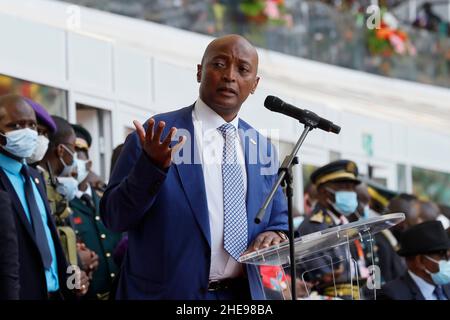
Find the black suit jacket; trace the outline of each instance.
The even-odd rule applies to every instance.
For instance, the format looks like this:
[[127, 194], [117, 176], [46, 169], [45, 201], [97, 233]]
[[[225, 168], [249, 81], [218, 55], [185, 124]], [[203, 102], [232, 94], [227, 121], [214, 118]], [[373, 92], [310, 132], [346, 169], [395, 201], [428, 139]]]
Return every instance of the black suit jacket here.
[[[380, 298], [382, 299], [395, 300], [425, 300], [419, 288], [411, 277], [407, 271], [405, 274], [398, 278], [389, 282], [382, 286]], [[443, 289], [448, 297], [450, 297], [450, 285], [444, 285]]]
[[[37, 300], [48, 299], [47, 287], [46, 283], [45, 272], [40, 253], [36, 244], [34, 233], [12, 184], [9, 180], [4, 171], [0, 167], [0, 190], [6, 191], [9, 195], [12, 203], [13, 214], [16, 225], [17, 238], [19, 246], [19, 259], [20, 267], [19, 271], [20, 289], [20, 299], [33, 300]], [[47, 198], [45, 187], [45, 183], [40, 173], [36, 170], [30, 167], [30, 175], [35, 182], [38, 190], [43, 199], [46, 207], [47, 219], [55, 247], [58, 267], [59, 283], [61, 294], [63, 298], [69, 298], [73, 297], [72, 293], [68, 290], [66, 285], [67, 273], [67, 263], [51, 213]]]
[[16, 229], [10, 198], [7, 192], [0, 191], [0, 300], [15, 300], [19, 299], [19, 292], [20, 288], [19, 281], [19, 253], [18, 242], [16, 233]]

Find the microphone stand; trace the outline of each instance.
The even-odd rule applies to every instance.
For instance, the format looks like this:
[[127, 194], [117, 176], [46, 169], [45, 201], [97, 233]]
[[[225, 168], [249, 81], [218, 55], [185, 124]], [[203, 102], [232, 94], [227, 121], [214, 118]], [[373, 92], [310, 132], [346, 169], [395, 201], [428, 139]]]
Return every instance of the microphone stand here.
[[306, 138], [307, 134], [317, 126], [318, 121], [309, 121], [305, 126], [303, 132], [298, 140], [291, 153], [287, 156], [285, 158], [278, 171], [278, 178], [271, 191], [257, 215], [255, 219], [255, 223], [259, 224], [262, 220], [269, 204], [275, 195], [279, 185], [286, 186], [286, 193], [288, 205], [289, 243], [290, 260], [291, 266], [290, 272], [291, 278], [291, 284], [292, 300], [296, 300], [296, 275], [295, 256], [294, 239], [293, 216], [293, 182], [292, 167], [296, 164], [298, 164], [297, 154], [301, 146]]

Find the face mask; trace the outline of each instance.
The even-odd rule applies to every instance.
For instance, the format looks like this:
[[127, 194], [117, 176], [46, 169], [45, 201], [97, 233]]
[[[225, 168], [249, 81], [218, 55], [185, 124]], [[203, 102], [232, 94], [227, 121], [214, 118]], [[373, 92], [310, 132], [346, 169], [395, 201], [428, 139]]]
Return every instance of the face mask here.
[[77, 158], [76, 157], [77, 173], [77, 179], [78, 183], [79, 183], [83, 182], [86, 178], [88, 176], [89, 172], [87, 169], [87, 166], [88, 160], [81, 160]]
[[37, 131], [27, 128], [8, 132], [5, 134], [0, 133], [0, 134], [6, 138], [6, 145], [2, 146], [2, 148], [11, 154], [19, 158], [26, 158], [30, 157], [33, 153], [37, 145], [37, 138], [38, 136]]
[[34, 151], [32, 155], [28, 158], [27, 159], [27, 163], [29, 164], [33, 164], [38, 162], [42, 160], [44, 157], [48, 149], [48, 146], [49, 142], [48, 138], [43, 135], [39, 135], [37, 138], [37, 146]]
[[293, 226], [294, 230], [297, 230], [303, 221], [305, 217], [299, 216], [293, 218]]
[[62, 145], [65, 150], [72, 156], [72, 163], [71, 165], [67, 165], [64, 161], [62, 157], [59, 158], [64, 167], [63, 170], [60, 175], [62, 177], [67, 177], [71, 175], [71, 174], [74, 170], [77, 164], [76, 165], [75, 157], [75, 153], [73, 152], [68, 148], [64, 145]]
[[425, 270], [431, 277], [433, 281], [436, 285], [446, 285], [450, 283], [450, 261], [442, 260], [438, 261], [428, 256], [425, 256], [426, 258], [435, 263], [439, 265], [439, 270], [437, 273], [433, 273], [429, 272], [426, 268]]
[[335, 210], [339, 213], [345, 216], [348, 216], [354, 213], [357, 208], [358, 204], [357, 200], [357, 196], [356, 192], [350, 191], [336, 191], [329, 189], [328, 188], [329, 192], [330, 192], [334, 193], [335, 197], [335, 203], [330, 203]]
[[366, 205], [363, 209], [363, 217], [361, 218], [365, 219], [368, 219], [370, 214], [370, 209], [369, 205]]
[[68, 201], [70, 201], [74, 199], [78, 190], [78, 182], [75, 178], [71, 177], [58, 177], [57, 180], [59, 184], [56, 189], [57, 192], [63, 196]]

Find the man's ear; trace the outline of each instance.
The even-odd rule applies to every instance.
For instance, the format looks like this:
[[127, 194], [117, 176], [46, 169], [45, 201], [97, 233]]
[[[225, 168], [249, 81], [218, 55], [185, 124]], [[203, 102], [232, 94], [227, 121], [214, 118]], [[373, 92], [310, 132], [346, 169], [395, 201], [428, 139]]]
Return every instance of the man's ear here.
[[63, 157], [64, 153], [64, 149], [62, 145], [63, 144], [59, 144], [55, 149], [56, 156], [59, 157]]
[[254, 93], [259, 83], [260, 78], [258, 75], [255, 80], [255, 82], [251, 91], [251, 94], [255, 94]]
[[203, 65], [199, 64], [197, 66], [197, 82], [199, 83], [201, 82], [202, 70], [202, 66]]

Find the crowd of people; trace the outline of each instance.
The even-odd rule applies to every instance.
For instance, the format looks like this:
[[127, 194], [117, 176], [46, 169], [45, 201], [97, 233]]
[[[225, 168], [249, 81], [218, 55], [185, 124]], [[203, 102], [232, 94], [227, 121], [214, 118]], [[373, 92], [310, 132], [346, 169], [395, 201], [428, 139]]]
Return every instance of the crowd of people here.
[[7, 299], [88, 299], [107, 299], [113, 287], [120, 263], [120, 254], [115, 257], [115, 249], [122, 238], [122, 234], [112, 232], [105, 227], [99, 216], [99, 200], [104, 189], [104, 182], [91, 170], [92, 162], [89, 158], [89, 151], [92, 140], [90, 133], [80, 125], [68, 123], [65, 119], [57, 116], [50, 116], [44, 107], [34, 101], [15, 94], [0, 96], [0, 138], [2, 146], [0, 152], [0, 171], [1, 219], [0, 264], [0, 299]]
[[[450, 252], [450, 228], [449, 218], [442, 213], [438, 205], [431, 201], [424, 201], [412, 194], [398, 193], [358, 176], [358, 169], [354, 162], [347, 160], [338, 160], [315, 170], [311, 176], [311, 183], [305, 189], [305, 213], [306, 217], [297, 230], [298, 236], [357, 221], [364, 221], [371, 218], [393, 213], [405, 213], [405, 220], [389, 229], [384, 230], [373, 237], [371, 246], [362, 247], [358, 251], [359, 240], [354, 241], [351, 252], [352, 257], [358, 264], [359, 279], [368, 280], [369, 274], [363, 270], [374, 264], [378, 266], [381, 273], [379, 277], [381, 288], [376, 294], [378, 299], [411, 300], [448, 300], [450, 296], [450, 265], [448, 260]], [[353, 298], [358, 297], [373, 298], [374, 293], [361, 284], [359, 293], [353, 294], [344, 288], [351, 287], [346, 279], [338, 279], [333, 287], [342, 288], [340, 296], [344, 298]], [[320, 294], [326, 293], [326, 284], [319, 282], [316, 288]], [[322, 263], [321, 268], [330, 264]]]
[[[197, 69], [197, 81], [200, 85], [198, 101], [187, 107], [155, 116], [143, 125], [134, 121], [136, 129], [114, 153], [111, 178], [107, 187], [93, 171], [89, 153], [93, 137], [80, 124], [71, 124], [61, 117], [50, 116], [44, 107], [29, 99], [13, 94], [0, 96], [0, 299], [68, 300], [73, 299], [263, 299], [280, 290], [285, 292], [288, 286], [274, 285], [271, 276], [276, 275], [275, 284], [280, 284], [278, 269], [262, 269], [239, 263], [241, 255], [284, 243], [288, 238], [288, 211], [286, 199], [281, 188], [277, 190], [260, 224], [252, 223], [277, 177], [277, 157], [270, 142], [239, 117], [240, 108], [249, 95], [254, 93], [259, 83], [257, 50], [244, 38], [237, 35], [228, 35], [213, 40], [207, 47]], [[306, 194], [303, 221], [296, 219], [296, 235], [301, 236], [392, 212], [403, 212], [407, 217], [402, 223], [375, 235], [373, 251], [357, 240], [352, 245], [352, 258], [359, 267], [347, 272], [352, 264], [341, 264], [332, 270], [321, 256], [297, 265], [299, 275], [304, 275], [306, 270], [315, 270], [299, 280], [299, 299], [315, 293], [319, 295], [351, 299], [370, 298], [373, 292], [355, 287], [348, 276], [358, 272], [361, 280], [368, 279], [368, 268], [375, 263], [381, 271], [380, 297], [390, 299], [449, 300], [450, 292], [448, 220], [434, 203], [419, 200], [413, 195], [397, 194], [373, 184], [363, 182], [353, 161], [337, 160], [315, 170]], [[328, 257], [342, 257], [344, 253], [334, 248]], [[183, 135], [177, 135], [177, 129], [184, 129]], [[281, 275], [282, 282], [288, 277]]]

